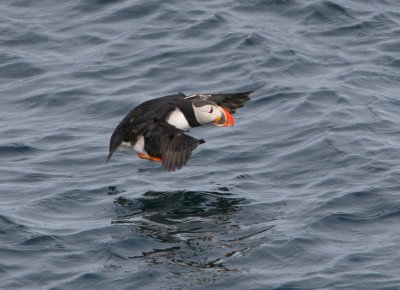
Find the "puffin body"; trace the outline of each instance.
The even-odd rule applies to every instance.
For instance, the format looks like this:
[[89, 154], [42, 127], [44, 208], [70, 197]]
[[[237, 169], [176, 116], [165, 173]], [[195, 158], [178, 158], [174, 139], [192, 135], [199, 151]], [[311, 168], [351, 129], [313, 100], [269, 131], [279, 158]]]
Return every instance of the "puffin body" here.
[[146, 101], [133, 109], [126, 115], [118, 125], [111, 136], [107, 163], [117, 148], [121, 146], [126, 146], [134, 149], [139, 158], [161, 162], [166, 171], [173, 171], [182, 167], [190, 157], [193, 150], [199, 145], [206, 142], [204, 140], [195, 138], [185, 134], [185, 130], [203, 125], [212, 123], [217, 126], [233, 126], [234, 122], [231, 114], [235, 113], [236, 109], [243, 106], [244, 102], [250, 99], [249, 96], [252, 91], [228, 94], [196, 94], [188, 96], [181, 93], [162, 97]]

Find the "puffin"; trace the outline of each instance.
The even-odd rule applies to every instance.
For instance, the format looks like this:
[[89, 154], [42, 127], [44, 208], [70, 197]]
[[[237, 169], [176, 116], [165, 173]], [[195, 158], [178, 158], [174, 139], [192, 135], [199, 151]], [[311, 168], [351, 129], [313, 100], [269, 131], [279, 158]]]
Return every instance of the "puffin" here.
[[249, 95], [255, 90], [236, 93], [206, 93], [187, 95], [180, 93], [169, 95], [146, 101], [135, 107], [123, 118], [115, 129], [110, 139], [109, 150], [107, 164], [118, 147], [127, 147], [134, 150], [139, 158], [161, 163], [165, 171], [175, 171], [185, 165], [195, 149], [201, 144], [206, 142], [202, 139], [197, 139], [187, 134], [189, 129], [204, 125], [211, 124], [221, 127], [234, 126], [234, 120], [232, 115], [250, 99]]

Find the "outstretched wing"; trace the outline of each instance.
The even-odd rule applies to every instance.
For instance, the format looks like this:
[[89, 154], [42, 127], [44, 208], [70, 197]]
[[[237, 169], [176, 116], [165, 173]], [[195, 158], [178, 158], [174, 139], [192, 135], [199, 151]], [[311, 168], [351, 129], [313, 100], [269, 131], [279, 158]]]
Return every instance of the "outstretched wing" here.
[[148, 129], [144, 135], [145, 141], [145, 150], [150, 156], [159, 157], [165, 170], [170, 171], [174, 171], [181, 168], [182, 166], [186, 164], [191, 155], [193, 150], [200, 144], [205, 143], [205, 141], [201, 139], [200, 140], [187, 135], [181, 130], [163, 121], [154, 120], [154, 122]]
[[207, 94], [196, 94], [185, 97], [186, 100], [194, 100], [201, 99], [211, 101], [217, 104], [218, 105], [223, 107], [229, 111], [230, 114], [235, 113], [237, 108], [243, 107], [244, 102], [250, 100], [250, 99], [249, 95], [254, 91], [246, 91], [248, 92], [232, 93]]

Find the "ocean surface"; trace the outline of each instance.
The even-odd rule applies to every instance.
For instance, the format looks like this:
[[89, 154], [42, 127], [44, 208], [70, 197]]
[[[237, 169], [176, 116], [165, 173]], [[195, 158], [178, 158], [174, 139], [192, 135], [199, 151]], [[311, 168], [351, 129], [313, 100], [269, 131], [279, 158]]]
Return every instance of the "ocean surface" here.
[[[396, 0], [213, 0], [199, 1], [79, 0], [61, 1], [1, 0], [0, 8], [0, 289], [161, 289], [165, 290], [192, 289], [400, 289], [400, 2]], [[193, 154], [187, 165], [177, 172], [166, 172], [157, 164], [139, 159], [129, 150], [118, 151], [106, 165], [109, 139], [118, 122], [135, 106], [148, 99], [175, 93], [239, 92], [259, 87], [248, 103], [234, 115], [236, 126], [227, 128], [208, 126], [191, 130], [190, 135], [207, 140]]]

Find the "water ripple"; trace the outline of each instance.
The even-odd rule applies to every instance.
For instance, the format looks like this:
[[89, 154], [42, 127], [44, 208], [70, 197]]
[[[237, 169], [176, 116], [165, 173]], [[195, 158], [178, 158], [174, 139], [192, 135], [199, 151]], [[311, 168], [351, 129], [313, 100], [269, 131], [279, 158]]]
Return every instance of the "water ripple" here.
[[[53, 1], [4, 0], [0, 4], [0, 109], [0, 183], [0, 255], [0, 288], [9, 289], [288, 289], [395, 289], [399, 285], [398, 224], [400, 215], [399, 184], [400, 103], [398, 98], [400, 58], [399, 28], [400, 14], [396, 1], [293, 0], [207, 1], [146, 1], [72, 0], [54, 5]], [[159, 165], [138, 159], [129, 151], [118, 151], [110, 163], [105, 163], [110, 135], [122, 117], [135, 106], [148, 99], [173, 93], [222, 92], [246, 90], [262, 86], [235, 116], [235, 128], [202, 127], [191, 130], [190, 134], [208, 141], [195, 151], [187, 166], [174, 173], [165, 173]]]

